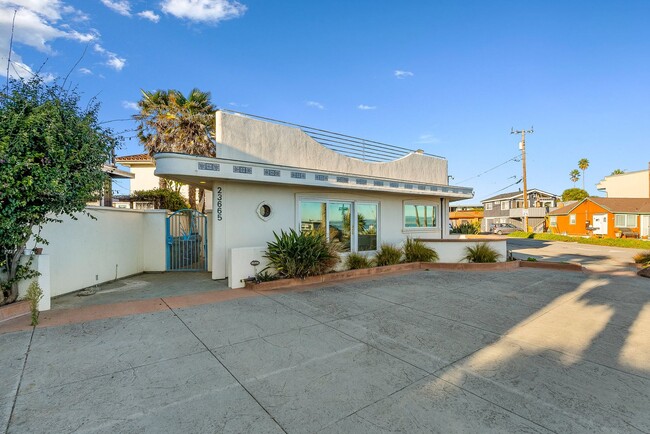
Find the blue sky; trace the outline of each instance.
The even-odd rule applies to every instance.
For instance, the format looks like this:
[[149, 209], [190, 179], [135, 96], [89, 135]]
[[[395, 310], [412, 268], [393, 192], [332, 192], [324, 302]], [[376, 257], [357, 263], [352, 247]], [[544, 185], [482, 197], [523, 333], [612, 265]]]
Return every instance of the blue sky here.
[[225, 0], [0, 0], [0, 73], [5, 76], [13, 10], [17, 8], [11, 74], [28, 75], [28, 68], [56, 78], [67, 75], [87, 99], [95, 95], [102, 103], [101, 117], [113, 127], [127, 138], [118, 154], [142, 153], [142, 148], [133, 136], [133, 106], [140, 96], [140, 89], [178, 89], [186, 93], [194, 86], [211, 93], [215, 105], [431, 152], [448, 158], [452, 183], [475, 188], [475, 203], [491, 195], [518, 189], [521, 184], [508, 187], [521, 178], [521, 163], [513, 161], [475, 177], [517, 155], [519, 138], [510, 134], [510, 129], [536, 128], [527, 141], [528, 185], [558, 194], [572, 186], [568, 175], [580, 158], [589, 158], [590, 166], [586, 173], [586, 189], [596, 195], [595, 183], [617, 168], [629, 171], [646, 169], [650, 155], [645, 129], [650, 118], [650, 1], [409, 1], [288, 1], [244, 0], [239, 3]]

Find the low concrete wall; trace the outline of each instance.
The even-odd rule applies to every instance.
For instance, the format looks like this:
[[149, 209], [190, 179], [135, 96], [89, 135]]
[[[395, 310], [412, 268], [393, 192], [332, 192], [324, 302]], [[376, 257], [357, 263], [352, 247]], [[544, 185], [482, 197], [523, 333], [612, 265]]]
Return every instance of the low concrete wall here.
[[[241, 288], [245, 286], [244, 279], [254, 276], [268, 265], [268, 261], [263, 257], [266, 247], [251, 247], [249, 248], [236, 248], [230, 249], [227, 262], [228, 278], [228, 286], [231, 288]], [[251, 261], [258, 261], [261, 263], [257, 266], [252, 266]]]
[[45, 226], [40, 234], [50, 243], [43, 246], [43, 253], [50, 256], [50, 280], [51, 296], [56, 296], [72, 292], [98, 284], [145, 271], [165, 271], [165, 224], [166, 210], [134, 210], [103, 207], [88, 207], [87, 211], [97, 219], [93, 219], [83, 214], [76, 215], [77, 220], [66, 217], [62, 217], [62, 223], [52, 223]]
[[506, 237], [502, 237], [488, 236], [484, 237], [478, 236], [460, 236], [462, 237], [441, 240], [431, 239], [419, 239], [429, 247], [435, 249], [439, 256], [439, 263], [452, 263], [465, 262], [464, 257], [466, 254], [466, 247], [470, 246], [472, 247], [479, 243], [486, 243], [501, 255], [499, 261], [504, 263], [507, 259], [507, 241]]
[[[483, 242], [487, 243], [501, 255], [498, 262], [505, 262], [507, 258], [507, 237], [468, 237], [462, 236], [451, 239], [420, 239], [428, 246], [435, 249], [439, 256], [439, 263], [443, 265], [464, 262], [465, 248]], [[248, 248], [233, 248], [228, 250], [227, 261], [228, 284], [229, 288], [241, 288], [245, 286], [244, 279], [255, 276], [256, 272], [263, 270], [269, 263], [263, 256], [267, 247], [250, 247]], [[345, 260], [348, 254], [342, 253], [340, 261], [334, 269], [339, 272], [345, 271]], [[254, 268], [250, 263], [255, 259], [261, 264]], [[373, 257], [375, 253], [365, 252], [366, 256]]]
[[[22, 255], [20, 262], [22, 265], [26, 265], [31, 258], [31, 269], [35, 270], [41, 274], [33, 279], [21, 281], [18, 284], [18, 300], [23, 300], [32, 281], [36, 281], [39, 285], [43, 293], [43, 297], [38, 304], [38, 311], [44, 311], [49, 310], [51, 306], [50, 258], [48, 255]], [[4, 281], [6, 277], [6, 273], [0, 271], [0, 277]]]

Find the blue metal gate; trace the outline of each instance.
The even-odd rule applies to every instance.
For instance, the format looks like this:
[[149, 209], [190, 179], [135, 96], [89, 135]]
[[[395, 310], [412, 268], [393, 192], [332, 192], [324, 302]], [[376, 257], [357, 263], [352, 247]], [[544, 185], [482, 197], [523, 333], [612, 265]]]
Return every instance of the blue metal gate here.
[[183, 209], [173, 213], [166, 218], [166, 241], [167, 247], [166, 262], [168, 271], [207, 271], [207, 216], [195, 210], [189, 209]]

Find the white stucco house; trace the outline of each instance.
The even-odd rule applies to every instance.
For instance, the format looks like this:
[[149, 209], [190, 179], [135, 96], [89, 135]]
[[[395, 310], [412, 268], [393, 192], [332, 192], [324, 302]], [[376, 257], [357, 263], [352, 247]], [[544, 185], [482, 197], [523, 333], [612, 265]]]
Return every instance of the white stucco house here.
[[635, 171], [614, 175], [605, 176], [597, 185], [598, 190], [605, 193], [606, 197], [613, 198], [646, 198], [650, 197], [650, 163], [648, 163], [648, 169]]
[[[129, 192], [132, 196], [136, 191], [156, 189], [160, 187], [160, 177], [156, 176], [155, 171], [155, 161], [148, 153], [139, 154], [119, 156], [115, 159], [116, 164], [127, 167], [130, 180]], [[149, 209], [153, 204], [146, 203], [134, 202], [132, 205], [137, 209]], [[183, 185], [180, 189], [180, 194], [187, 199], [189, 198], [188, 185]], [[206, 194], [206, 209], [211, 209], [210, 207], [212, 202], [209, 196], [209, 190]], [[128, 202], [123, 202], [115, 201], [114, 206], [119, 207], [131, 205]]]
[[[327, 226], [329, 238], [337, 238], [347, 252], [373, 253], [382, 243], [400, 244], [408, 237], [438, 240], [448, 239], [448, 211], [450, 202], [474, 197], [472, 188], [448, 185], [448, 164], [445, 158], [341, 134], [221, 110], [216, 112], [216, 158], [167, 153], [155, 154], [155, 175], [212, 190], [211, 248], [208, 254], [213, 279], [229, 278], [230, 287], [240, 287], [240, 277], [255, 274], [251, 261], [260, 261], [264, 266], [263, 251], [275, 232], [292, 229], [298, 231]], [[439, 252], [443, 261], [445, 252]]]

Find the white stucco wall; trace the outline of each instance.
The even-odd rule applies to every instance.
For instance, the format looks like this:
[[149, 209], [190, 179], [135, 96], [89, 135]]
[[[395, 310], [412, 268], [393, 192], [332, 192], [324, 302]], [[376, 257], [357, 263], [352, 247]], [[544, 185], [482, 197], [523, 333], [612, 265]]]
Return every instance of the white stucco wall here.
[[[445, 238], [448, 225], [447, 201], [443, 203], [443, 215], [436, 230], [404, 230], [403, 225], [403, 202], [406, 200], [431, 201], [440, 207], [440, 199], [409, 195], [386, 194], [358, 191], [335, 191], [325, 188], [255, 184], [229, 181], [216, 181], [212, 187], [216, 197], [221, 193], [221, 209], [214, 203], [212, 226], [213, 240], [212, 273], [214, 280], [228, 277], [229, 269], [242, 268], [238, 265], [229, 263], [231, 249], [266, 246], [267, 242], [273, 240], [273, 231], [279, 234], [280, 230], [299, 229], [298, 220], [297, 200], [302, 197], [343, 200], [348, 201], [366, 201], [379, 203], [379, 226], [378, 245], [383, 243], [398, 244], [403, 242], [407, 236], [429, 238], [440, 238], [442, 227]], [[273, 210], [271, 216], [266, 222], [257, 215], [257, 207], [262, 202], [269, 204]]]
[[600, 190], [605, 190], [606, 196], [612, 198], [646, 198], [650, 197], [650, 174], [648, 170], [640, 171], [604, 177], [596, 187]]
[[507, 259], [507, 241], [505, 237], [502, 239], [497, 240], [493, 239], [486, 240], [476, 239], [469, 239], [462, 241], [452, 242], [446, 241], [438, 242], [434, 241], [424, 242], [429, 247], [435, 249], [439, 256], [439, 262], [444, 263], [450, 263], [465, 262], [464, 257], [466, 254], [466, 247], [473, 247], [478, 243], [485, 243], [495, 250], [501, 255], [498, 261], [504, 263]]
[[87, 210], [97, 219], [94, 220], [84, 215], [77, 215], [77, 221], [64, 216], [62, 223], [50, 223], [43, 228], [42, 235], [50, 243], [43, 246], [43, 253], [50, 256], [50, 281], [51, 295], [55, 296], [71, 292], [101, 283], [145, 271], [165, 271], [165, 210], [140, 211], [88, 206]]
[[136, 176], [130, 180], [130, 192], [133, 193], [140, 190], [149, 190], [159, 188], [159, 178], [154, 175], [155, 166], [151, 165], [152, 166], [132, 166], [129, 171]]
[[321, 171], [328, 171], [365, 176], [408, 180], [412, 182], [421, 182], [448, 185], [447, 160], [415, 153], [394, 161], [383, 163], [372, 163], [350, 158], [322, 146], [299, 129], [217, 111], [216, 116], [216, 125], [217, 157], [243, 161], [274, 164]]

